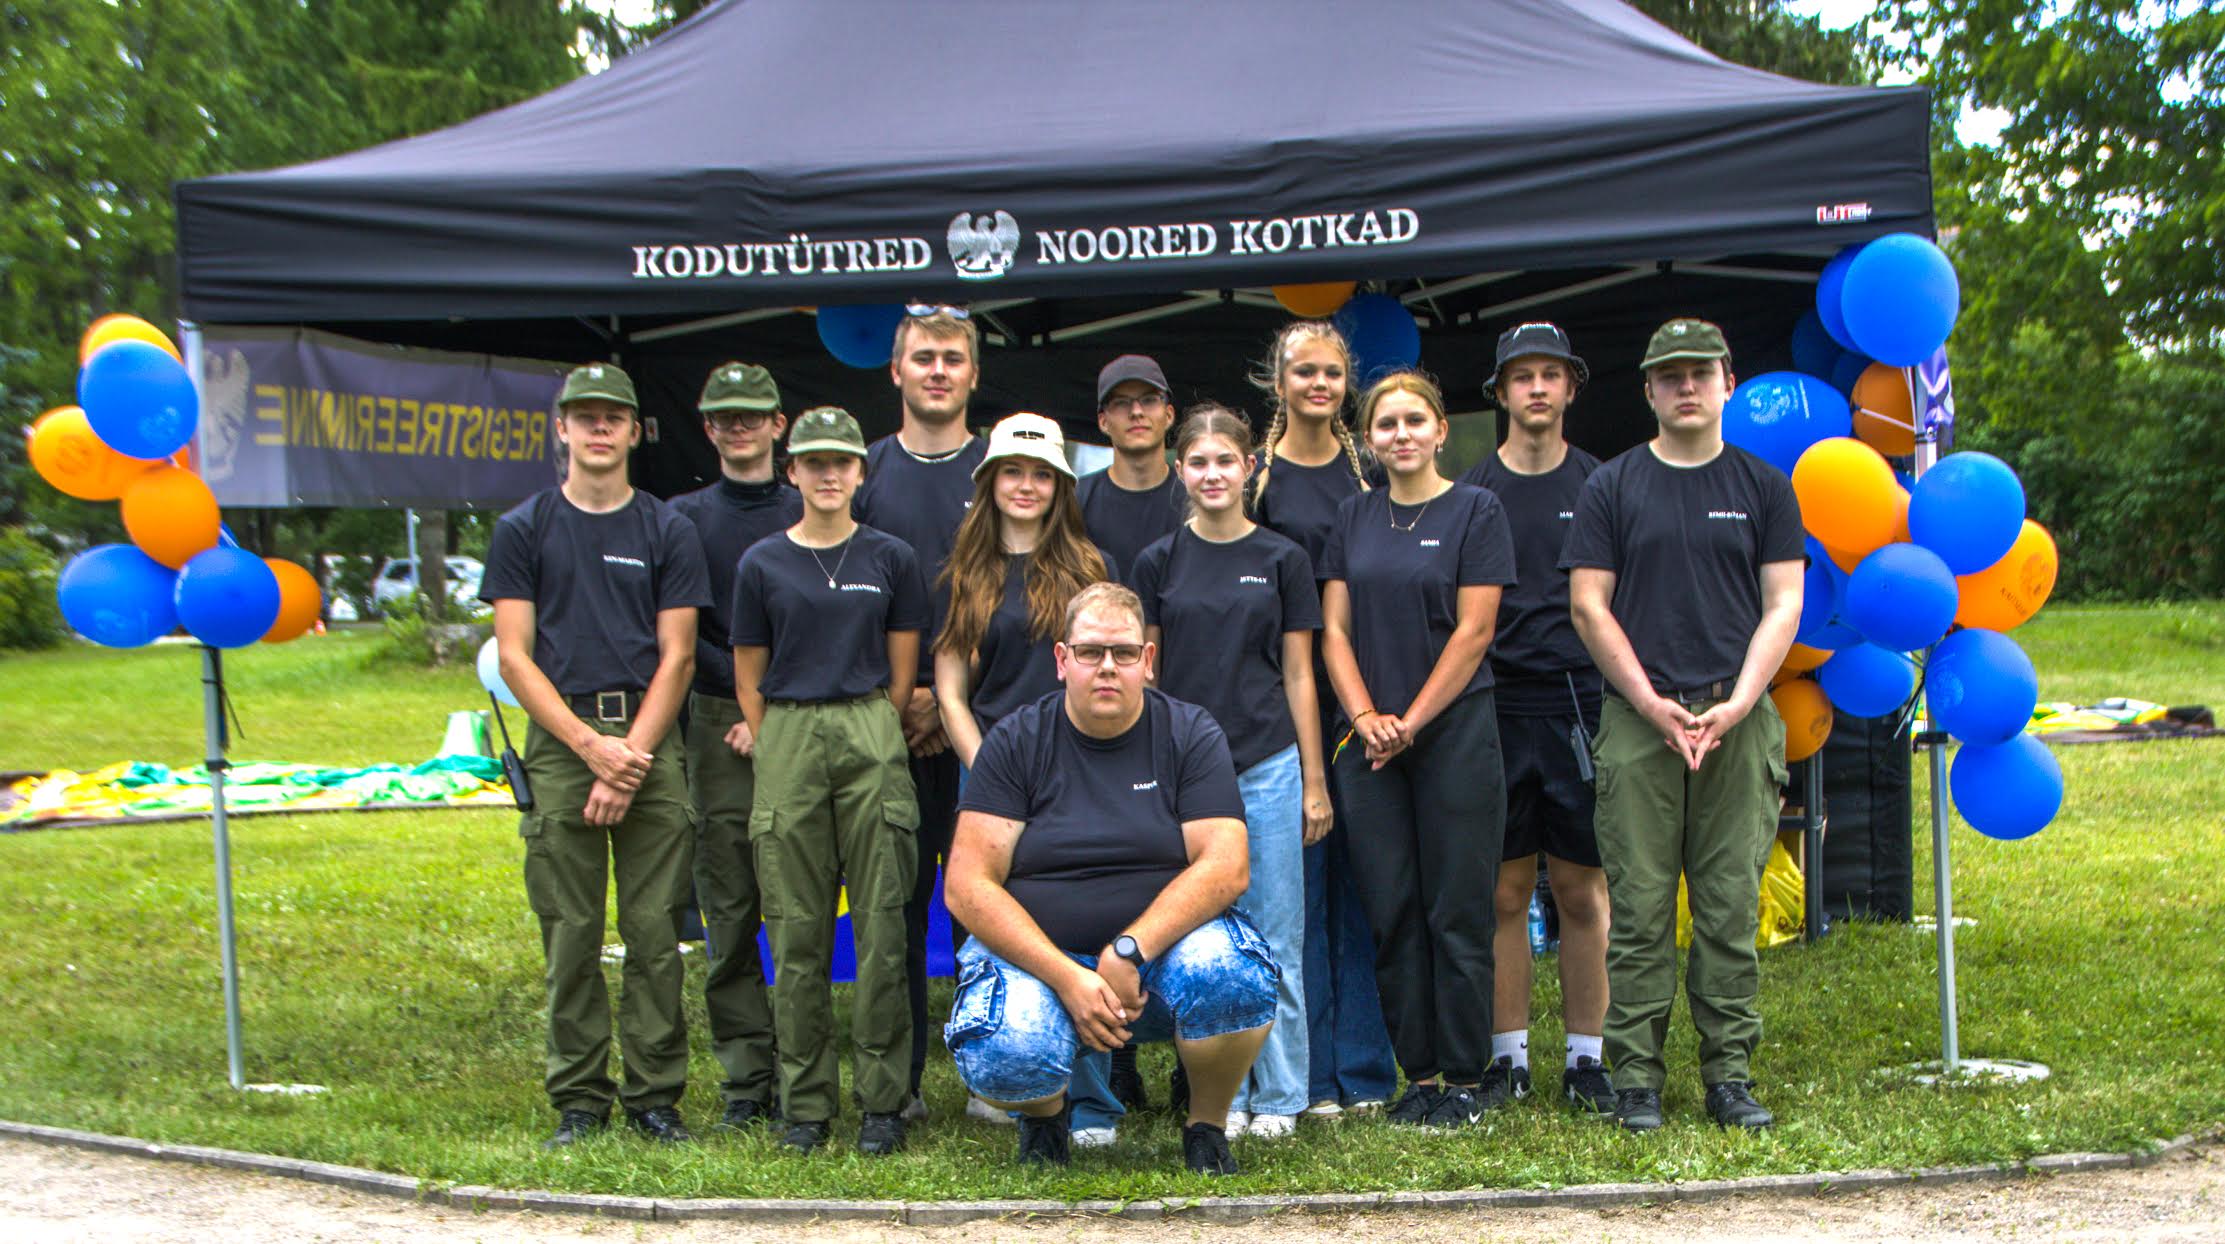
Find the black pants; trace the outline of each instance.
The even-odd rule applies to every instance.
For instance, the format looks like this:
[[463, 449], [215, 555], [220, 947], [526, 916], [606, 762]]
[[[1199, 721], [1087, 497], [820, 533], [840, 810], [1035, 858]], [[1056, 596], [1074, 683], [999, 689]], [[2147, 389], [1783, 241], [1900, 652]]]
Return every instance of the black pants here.
[[[919, 859], [913, 892], [905, 908], [907, 939], [906, 961], [913, 1036], [910, 1065], [910, 1092], [918, 1094], [931, 1042], [939, 1038], [940, 1026], [928, 1024], [927, 944], [930, 900], [941, 882], [938, 864], [947, 855], [954, 832], [960, 768], [955, 750], [947, 750], [931, 758], [912, 757], [910, 767], [920, 811], [920, 827], [917, 836]], [[968, 933], [952, 921], [952, 950], [963, 944]]]
[[1455, 1083], [1475, 1084], [1490, 1061], [1494, 965], [1495, 883], [1502, 850], [1506, 790], [1493, 696], [1487, 690], [1466, 695], [1423, 729], [1415, 743], [1380, 770], [1372, 770], [1359, 736], [1347, 743], [1334, 763], [1343, 798], [1352, 872], [1375, 939], [1377, 978], [1395, 1056], [1410, 1082], [1441, 1076]]

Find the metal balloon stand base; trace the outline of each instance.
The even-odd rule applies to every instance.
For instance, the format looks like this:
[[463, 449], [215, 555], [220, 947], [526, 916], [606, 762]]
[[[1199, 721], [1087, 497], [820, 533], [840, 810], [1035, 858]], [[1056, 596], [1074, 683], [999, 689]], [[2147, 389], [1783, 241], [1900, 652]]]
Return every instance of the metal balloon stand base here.
[[1943, 1087], [2006, 1087], [2043, 1081], [2050, 1077], [2051, 1071], [2045, 1064], [2019, 1060], [1960, 1059], [1952, 1072], [1946, 1071], [1944, 1062], [1936, 1061], [1911, 1064], [1903, 1070], [1914, 1084]]
[[244, 1089], [241, 1014], [225, 782], [228, 736], [222, 675], [222, 653], [215, 647], [203, 646], [204, 721], [207, 747], [206, 768], [210, 781], [217, 894], [230, 1087], [236, 1090]]

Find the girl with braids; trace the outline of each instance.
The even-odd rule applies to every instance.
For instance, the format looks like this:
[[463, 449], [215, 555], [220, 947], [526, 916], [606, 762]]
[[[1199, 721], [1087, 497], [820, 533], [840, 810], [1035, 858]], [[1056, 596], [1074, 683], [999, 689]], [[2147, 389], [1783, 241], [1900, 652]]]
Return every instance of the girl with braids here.
[[1376, 456], [1387, 468], [1387, 486], [1344, 501], [1322, 558], [1324, 643], [1331, 683], [1353, 729], [1332, 761], [1354, 841], [1353, 872], [1375, 937], [1383, 1006], [1408, 1090], [1389, 1114], [1393, 1122], [1432, 1127], [1467, 1126], [1510, 1099], [1507, 1079], [1483, 1080], [1491, 1059], [1496, 877], [1504, 828], [1505, 788], [1490, 665], [1486, 661], [1504, 587], [1516, 581], [1512, 528], [1495, 494], [1442, 477], [1435, 462], [1450, 430], [1440, 391], [1417, 371], [1378, 379], [1361, 403], [1361, 425]]
[[950, 596], [950, 609], [934, 645], [935, 690], [944, 728], [961, 763], [969, 768], [984, 736], [1001, 716], [1061, 689], [1053, 652], [1069, 600], [1088, 584], [1115, 578], [1115, 569], [1086, 537], [1060, 425], [1044, 416], [1023, 412], [1008, 417], [993, 427], [984, 460], [974, 468], [975, 492], [938, 583]]
[[1143, 549], [1129, 577], [1143, 604], [1146, 637], [1159, 651], [1158, 687], [1169, 696], [1205, 708], [1227, 734], [1245, 811], [1250, 852], [1250, 886], [1238, 902], [1263, 933], [1280, 972], [1275, 1023], [1244, 1084], [1237, 1088], [1226, 1129], [1229, 1136], [1286, 1137], [1309, 1102], [1310, 1074], [1303, 965], [1304, 889], [1303, 844], [1320, 841], [1332, 824], [1312, 656], [1320, 615], [1311, 561], [1292, 540], [1254, 524], [1244, 513], [1242, 489], [1251, 472], [1253, 451], [1248, 423], [1224, 407], [1208, 403], [1195, 408], [1176, 433], [1176, 470], [1190, 504], [1185, 525]]
[[[1251, 381], [1270, 395], [1273, 411], [1263, 451], [1247, 490], [1254, 520], [1297, 544], [1319, 574], [1320, 560], [1341, 503], [1370, 487], [1369, 473], [1348, 424], [1352, 362], [1349, 346], [1334, 327], [1325, 321], [1296, 321], [1282, 329]], [[1396, 1085], [1396, 1070], [1376, 983], [1374, 942], [1351, 877], [1347, 833], [1331, 833], [1304, 847], [1304, 993], [1307, 1006], [1309, 1082], [1307, 1115], [1322, 1119], [1380, 1109]], [[1318, 729], [1324, 740], [1337, 738], [1341, 727], [1317, 643], [1312, 659], [1320, 710]], [[1336, 778], [1332, 765], [1328, 780], [1334, 797]]]

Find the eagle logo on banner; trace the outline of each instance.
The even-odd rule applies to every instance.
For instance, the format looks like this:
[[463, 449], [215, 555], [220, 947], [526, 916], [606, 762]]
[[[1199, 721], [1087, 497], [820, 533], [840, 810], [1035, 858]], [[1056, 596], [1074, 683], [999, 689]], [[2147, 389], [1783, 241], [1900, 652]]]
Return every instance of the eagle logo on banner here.
[[999, 209], [994, 214], [975, 217], [963, 210], [952, 219], [947, 236], [949, 254], [959, 278], [969, 280], [987, 280], [1002, 276], [1009, 270], [1016, 256], [1020, 240], [1019, 226], [1011, 214]]
[[248, 419], [252, 375], [244, 354], [236, 348], [223, 355], [212, 349], [204, 351], [201, 385], [202, 411], [196, 454], [202, 477], [211, 483], [229, 479], [234, 472], [237, 455]]

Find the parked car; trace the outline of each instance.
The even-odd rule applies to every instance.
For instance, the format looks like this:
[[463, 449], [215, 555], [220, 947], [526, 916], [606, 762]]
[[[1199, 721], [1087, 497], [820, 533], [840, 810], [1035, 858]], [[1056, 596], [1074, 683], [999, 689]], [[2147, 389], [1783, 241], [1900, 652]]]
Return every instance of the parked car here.
[[[406, 557], [386, 559], [373, 583], [373, 601], [375, 609], [382, 614], [419, 591], [415, 561]], [[469, 614], [487, 613], [488, 607], [477, 599], [485, 567], [477, 558], [451, 555], [445, 558], [448, 596], [455, 607]]]

